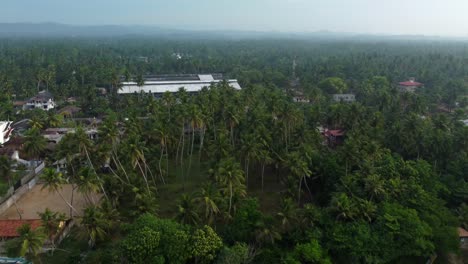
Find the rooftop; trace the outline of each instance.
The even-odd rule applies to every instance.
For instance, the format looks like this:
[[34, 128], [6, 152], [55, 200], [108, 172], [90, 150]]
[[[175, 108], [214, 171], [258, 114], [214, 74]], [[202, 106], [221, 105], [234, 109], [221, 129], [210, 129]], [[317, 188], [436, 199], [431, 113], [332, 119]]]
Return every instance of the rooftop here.
[[[133, 81], [129, 82], [122, 82], [122, 88], [117, 92], [120, 94], [127, 94], [143, 92], [148, 93], [153, 93], [176, 92], [182, 87], [188, 92], [199, 92], [203, 87], [207, 87], [214, 83], [220, 83], [223, 79], [222, 74], [185, 74], [183, 75], [160, 75], [158, 76], [152, 75], [144, 77], [145, 82], [143, 86], [138, 86], [137, 83]], [[238, 80], [225, 80], [229, 85], [235, 89], [240, 90], [241, 88], [237, 81]]]
[[30, 220], [0, 220], [0, 237], [8, 238], [12, 238], [20, 236], [19, 235], [17, 231], [18, 228], [25, 224], [30, 224], [32, 229], [34, 230], [40, 226], [41, 226], [41, 220], [37, 219], [32, 219]]
[[410, 81], [400, 82], [399, 85], [402, 86], [421, 86], [424, 84], [414, 81], [416, 80], [408, 80]]
[[460, 227], [458, 229], [459, 237], [468, 237], [468, 231]]

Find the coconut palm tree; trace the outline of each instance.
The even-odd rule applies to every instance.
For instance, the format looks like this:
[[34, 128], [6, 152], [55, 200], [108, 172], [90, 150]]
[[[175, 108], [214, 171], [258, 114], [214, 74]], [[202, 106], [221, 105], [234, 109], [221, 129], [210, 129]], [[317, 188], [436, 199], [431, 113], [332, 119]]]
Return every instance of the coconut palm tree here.
[[[147, 167], [146, 163], [145, 154], [144, 154], [147, 150], [145, 144], [137, 134], [131, 134], [129, 138], [126, 140], [124, 145], [126, 154], [129, 156], [130, 162], [133, 168], [138, 167], [145, 181], [148, 193], [150, 193], [150, 189], [147, 177], [146, 171]], [[143, 163], [144, 168], [143, 168], [141, 163]]]
[[223, 190], [223, 194], [229, 196], [229, 201], [228, 214], [231, 214], [232, 204], [232, 200], [235, 193], [241, 196], [245, 196], [246, 194], [245, 180], [243, 172], [238, 162], [237, 162], [232, 158], [226, 158], [221, 160], [215, 173], [216, 180]]
[[82, 127], [78, 127], [75, 132], [74, 139], [75, 139], [79, 149], [79, 152], [87, 158], [88, 162], [88, 164], [92, 169], [98, 178], [98, 184], [106, 199], [108, 199], [107, 193], [104, 188], [103, 186], [103, 182], [99, 177], [97, 174], [90, 157], [89, 150], [92, 149], [93, 143], [86, 133]]
[[204, 212], [204, 219], [206, 224], [211, 225], [220, 211], [218, 205], [220, 202], [221, 197], [219, 192], [216, 186], [212, 183], [206, 183], [197, 194], [195, 200], [199, 205], [201, 211]]
[[0, 178], [8, 180], [9, 184], [10, 186], [11, 184], [10, 178], [11, 174], [11, 163], [7, 156], [2, 155], [1, 157], [0, 155]]
[[61, 221], [62, 222], [66, 220], [65, 214], [51, 211], [49, 208], [46, 208], [44, 212], [38, 214], [41, 220], [42, 225], [44, 232], [47, 236], [48, 239], [55, 249], [54, 236], [57, 232], [59, 229]]
[[36, 258], [40, 252], [44, 243], [46, 236], [43, 232], [42, 228], [38, 228], [33, 231], [30, 224], [25, 224], [17, 229], [19, 236], [20, 245], [19, 254], [21, 256], [25, 256], [29, 259]]
[[60, 191], [61, 187], [61, 185], [66, 183], [66, 181], [63, 177], [63, 173], [57, 172], [52, 168], [45, 168], [39, 178], [43, 183], [41, 190], [46, 189], [47, 189], [52, 193], [58, 193], [59, 195], [63, 200], [70, 208], [71, 209], [70, 213], [70, 217], [74, 217], [71, 211], [77, 212], [77, 211], [71, 204], [71, 203], [66, 200]]
[[195, 200], [192, 195], [188, 194], [183, 194], [179, 200], [178, 204], [178, 212], [176, 218], [180, 223], [193, 225], [197, 225], [199, 222], [199, 216], [197, 212], [196, 207]]
[[47, 144], [46, 139], [41, 135], [39, 130], [36, 128], [32, 128], [27, 131], [26, 131], [24, 139], [23, 149], [27, 154], [28, 155], [34, 158], [39, 158], [41, 154], [43, 154], [46, 148]]
[[88, 202], [92, 204], [96, 204], [96, 201], [94, 199], [94, 194], [98, 192], [100, 184], [99, 179], [94, 171], [89, 167], [83, 167], [78, 173], [75, 183], [77, 184], [77, 188], [78, 192], [84, 194]]
[[104, 215], [99, 207], [93, 205], [85, 209], [82, 217], [81, 218], [81, 224], [83, 227], [86, 235], [88, 239], [88, 246], [93, 249], [98, 241], [103, 240], [107, 237], [107, 229], [109, 225], [109, 221], [104, 216]]

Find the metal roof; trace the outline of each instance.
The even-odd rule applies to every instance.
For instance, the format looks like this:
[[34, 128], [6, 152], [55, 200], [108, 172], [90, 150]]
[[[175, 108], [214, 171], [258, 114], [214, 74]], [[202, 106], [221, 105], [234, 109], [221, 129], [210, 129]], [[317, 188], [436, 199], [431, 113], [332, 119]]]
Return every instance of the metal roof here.
[[[182, 87], [188, 92], [196, 92], [200, 91], [203, 87], [208, 87], [212, 84], [221, 82], [224, 80], [218, 79], [212, 75], [198, 75], [196, 79], [191, 76], [194, 79], [190, 80], [171, 80], [168, 78], [158, 80], [155, 78], [150, 78], [146, 80], [143, 86], [138, 86], [136, 82], [123, 82], [121, 88], [118, 92], [118, 94], [128, 94], [144, 92], [145, 93], [161, 93], [170, 92], [174, 93], [178, 91]], [[232, 79], [230, 80], [225, 80], [229, 85], [235, 89], [240, 90], [241, 88], [237, 80]]]

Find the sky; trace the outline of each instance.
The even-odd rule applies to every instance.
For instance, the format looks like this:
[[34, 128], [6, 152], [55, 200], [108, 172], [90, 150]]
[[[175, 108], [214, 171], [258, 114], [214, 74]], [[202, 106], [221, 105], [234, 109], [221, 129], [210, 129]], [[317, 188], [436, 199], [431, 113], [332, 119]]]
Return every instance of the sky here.
[[152, 25], [172, 28], [196, 30], [236, 30], [292, 32], [312, 32], [324, 30], [338, 32], [385, 34], [456, 36], [468, 37], [468, 0], [0, 0], [0, 22], [12, 23], [17, 22], [53, 22], [80, 25]]

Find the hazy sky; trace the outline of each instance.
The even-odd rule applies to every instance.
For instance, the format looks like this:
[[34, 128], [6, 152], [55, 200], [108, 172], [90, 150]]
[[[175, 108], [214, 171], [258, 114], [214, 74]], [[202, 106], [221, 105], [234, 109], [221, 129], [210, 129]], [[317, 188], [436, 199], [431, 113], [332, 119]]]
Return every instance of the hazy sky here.
[[457, 36], [468, 36], [468, 0], [0, 0], [0, 22], [54, 22], [85, 25], [108, 24], [134, 24], [168, 26], [174, 28], [201, 29], [234, 29], [239, 30], [307, 32], [325, 30], [344, 32], [399, 34], [415, 34]]

